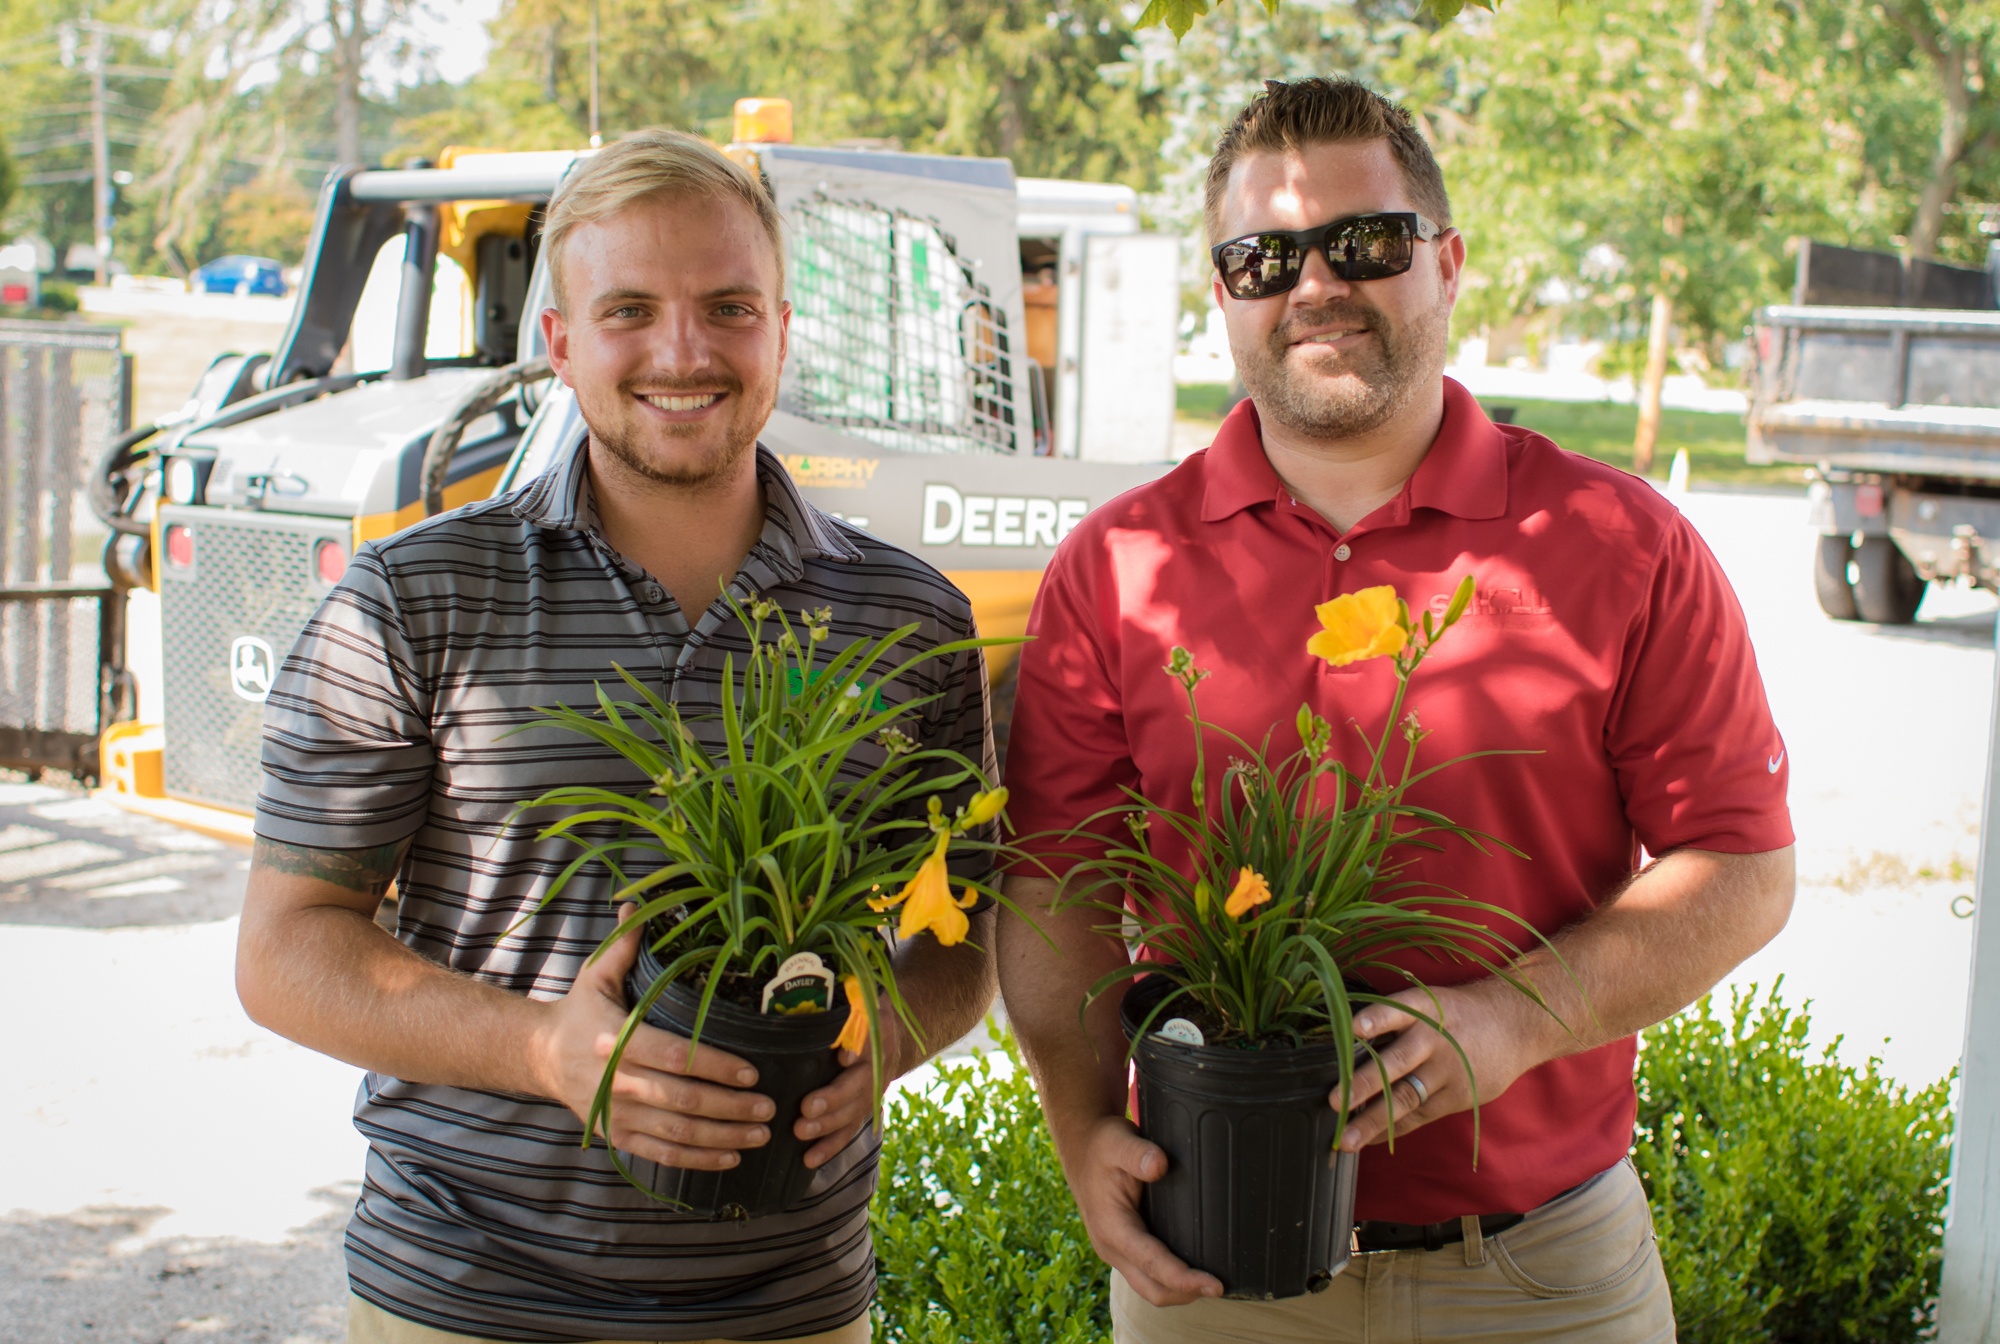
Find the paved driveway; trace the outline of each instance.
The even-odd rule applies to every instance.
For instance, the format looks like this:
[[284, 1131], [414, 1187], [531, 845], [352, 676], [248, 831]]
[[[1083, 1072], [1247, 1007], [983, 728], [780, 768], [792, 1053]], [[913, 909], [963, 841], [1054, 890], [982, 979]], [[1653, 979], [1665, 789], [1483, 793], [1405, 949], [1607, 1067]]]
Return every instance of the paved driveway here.
[[8, 1155], [0, 1174], [0, 1233], [0, 1340], [30, 1344], [99, 1340], [333, 1341], [341, 1338], [339, 1232], [353, 1197], [362, 1146], [345, 1119], [358, 1071], [291, 1046], [248, 1022], [234, 999], [230, 965], [248, 851], [124, 812], [92, 798], [36, 784], [0, 784], [0, 1017], [1, 1141]]

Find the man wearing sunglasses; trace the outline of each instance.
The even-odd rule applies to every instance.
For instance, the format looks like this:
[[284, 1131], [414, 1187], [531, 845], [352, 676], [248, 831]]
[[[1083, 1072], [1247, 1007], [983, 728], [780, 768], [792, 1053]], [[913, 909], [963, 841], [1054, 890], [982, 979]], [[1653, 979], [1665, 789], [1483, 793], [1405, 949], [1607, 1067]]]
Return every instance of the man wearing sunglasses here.
[[[1512, 910], [1560, 949], [1526, 951], [1514, 969], [1547, 997], [1548, 1012], [1463, 961], [1408, 956], [1396, 967], [1437, 988], [1393, 997], [1450, 1027], [1478, 1082], [1477, 1160], [1471, 1083], [1453, 1046], [1414, 1014], [1380, 1003], [1356, 1015], [1356, 1032], [1377, 1042], [1394, 1095], [1395, 1146], [1377, 1072], [1361, 1071], [1344, 1147], [1361, 1153], [1355, 1258], [1324, 1292], [1287, 1301], [1230, 1301], [1216, 1277], [1183, 1263], [1145, 1229], [1138, 1194], [1166, 1171], [1166, 1156], [1128, 1123], [1125, 1054], [1113, 993], [1079, 1013], [1089, 987], [1128, 956], [1091, 910], [1054, 908], [1056, 881], [1019, 870], [1008, 890], [1032, 919], [1002, 918], [1001, 983], [1092, 1241], [1109, 1264], [1118, 1344], [1221, 1340], [1372, 1344], [1459, 1340], [1633, 1344], [1674, 1339], [1673, 1311], [1642, 1190], [1630, 1163], [1635, 1033], [1690, 1003], [1783, 927], [1794, 887], [1784, 759], [1738, 604], [1693, 528], [1648, 484], [1489, 417], [1442, 369], [1465, 254], [1437, 163], [1409, 114], [1354, 81], [1271, 82], [1220, 139], [1205, 194], [1216, 290], [1247, 397], [1203, 453], [1091, 515], [1062, 545], [1038, 595], [1021, 664], [1008, 767], [1015, 820], [1024, 836], [1074, 827], [1136, 792], [1189, 812], [1194, 755], [1179, 686], [1160, 670], [1179, 644], [1207, 671], [1202, 712], [1219, 729], [1281, 749], [1301, 703], [1338, 725], [1383, 723], [1395, 680], [1380, 661], [1333, 668], [1305, 653], [1317, 602], [1386, 583], [1414, 609], [1442, 613], [1462, 575], [1474, 577], [1473, 604], [1412, 687], [1428, 762], [1493, 752], [1423, 780], [1410, 800], [1519, 848], [1525, 859], [1454, 845], [1416, 855], [1405, 876]], [[1027, 841], [1058, 874], [1076, 845]], [[1335, 748], [1361, 766], [1358, 736]], [[1408, 983], [1371, 974], [1385, 993]]]

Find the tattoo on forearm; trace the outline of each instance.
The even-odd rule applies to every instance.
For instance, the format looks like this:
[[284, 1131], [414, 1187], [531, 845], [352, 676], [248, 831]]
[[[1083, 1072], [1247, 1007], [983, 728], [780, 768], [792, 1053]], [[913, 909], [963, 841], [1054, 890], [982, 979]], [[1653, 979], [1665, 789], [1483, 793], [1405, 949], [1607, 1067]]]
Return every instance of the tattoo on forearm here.
[[280, 872], [319, 879], [353, 891], [381, 897], [396, 876], [407, 841], [401, 841], [366, 849], [325, 849], [299, 846], [257, 836], [254, 846], [252, 863]]

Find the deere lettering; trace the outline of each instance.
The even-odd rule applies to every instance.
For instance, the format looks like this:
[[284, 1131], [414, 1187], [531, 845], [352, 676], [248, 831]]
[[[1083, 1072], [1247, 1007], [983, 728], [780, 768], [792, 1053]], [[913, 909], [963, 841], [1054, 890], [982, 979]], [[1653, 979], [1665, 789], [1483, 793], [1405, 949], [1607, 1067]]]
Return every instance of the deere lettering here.
[[1090, 508], [1088, 500], [966, 494], [949, 485], [927, 484], [923, 497], [922, 540], [924, 545], [1007, 546], [1037, 546], [1051, 549], [1076, 526]]

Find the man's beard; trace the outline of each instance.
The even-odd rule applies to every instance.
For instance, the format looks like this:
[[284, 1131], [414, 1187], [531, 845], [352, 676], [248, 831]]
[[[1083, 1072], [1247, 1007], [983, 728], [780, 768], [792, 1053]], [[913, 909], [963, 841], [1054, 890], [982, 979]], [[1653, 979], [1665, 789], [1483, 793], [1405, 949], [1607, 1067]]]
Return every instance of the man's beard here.
[[[1450, 312], [1443, 304], [1396, 327], [1374, 306], [1349, 298], [1295, 313], [1260, 345], [1237, 351], [1237, 370], [1260, 415], [1302, 435], [1325, 440], [1363, 435], [1390, 421], [1441, 375], [1445, 362]], [[1367, 329], [1360, 343], [1345, 355], [1333, 376], [1290, 361], [1295, 341], [1303, 330], [1326, 325], [1355, 325]]]
[[[730, 477], [753, 447], [775, 403], [775, 392], [763, 408], [750, 407], [745, 400], [742, 384], [733, 382], [720, 390], [712, 379], [697, 387], [678, 387], [653, 379], [619, 385], [616, 406], [624, 414], [593, 416], [587, 406], [582, 409], [593, 440], [626, 469], [647, 482], [695, 492]], [[712, 425], [696, 423], [644, 424], [630, 401], [641, 393], [657, 396], [719, 391], [732, 403], [734, 412], [718, 445], [697, 459], [679, 455], [665, 460], [647, 450], [647, 441], [693, 440], [714, 432]]]

